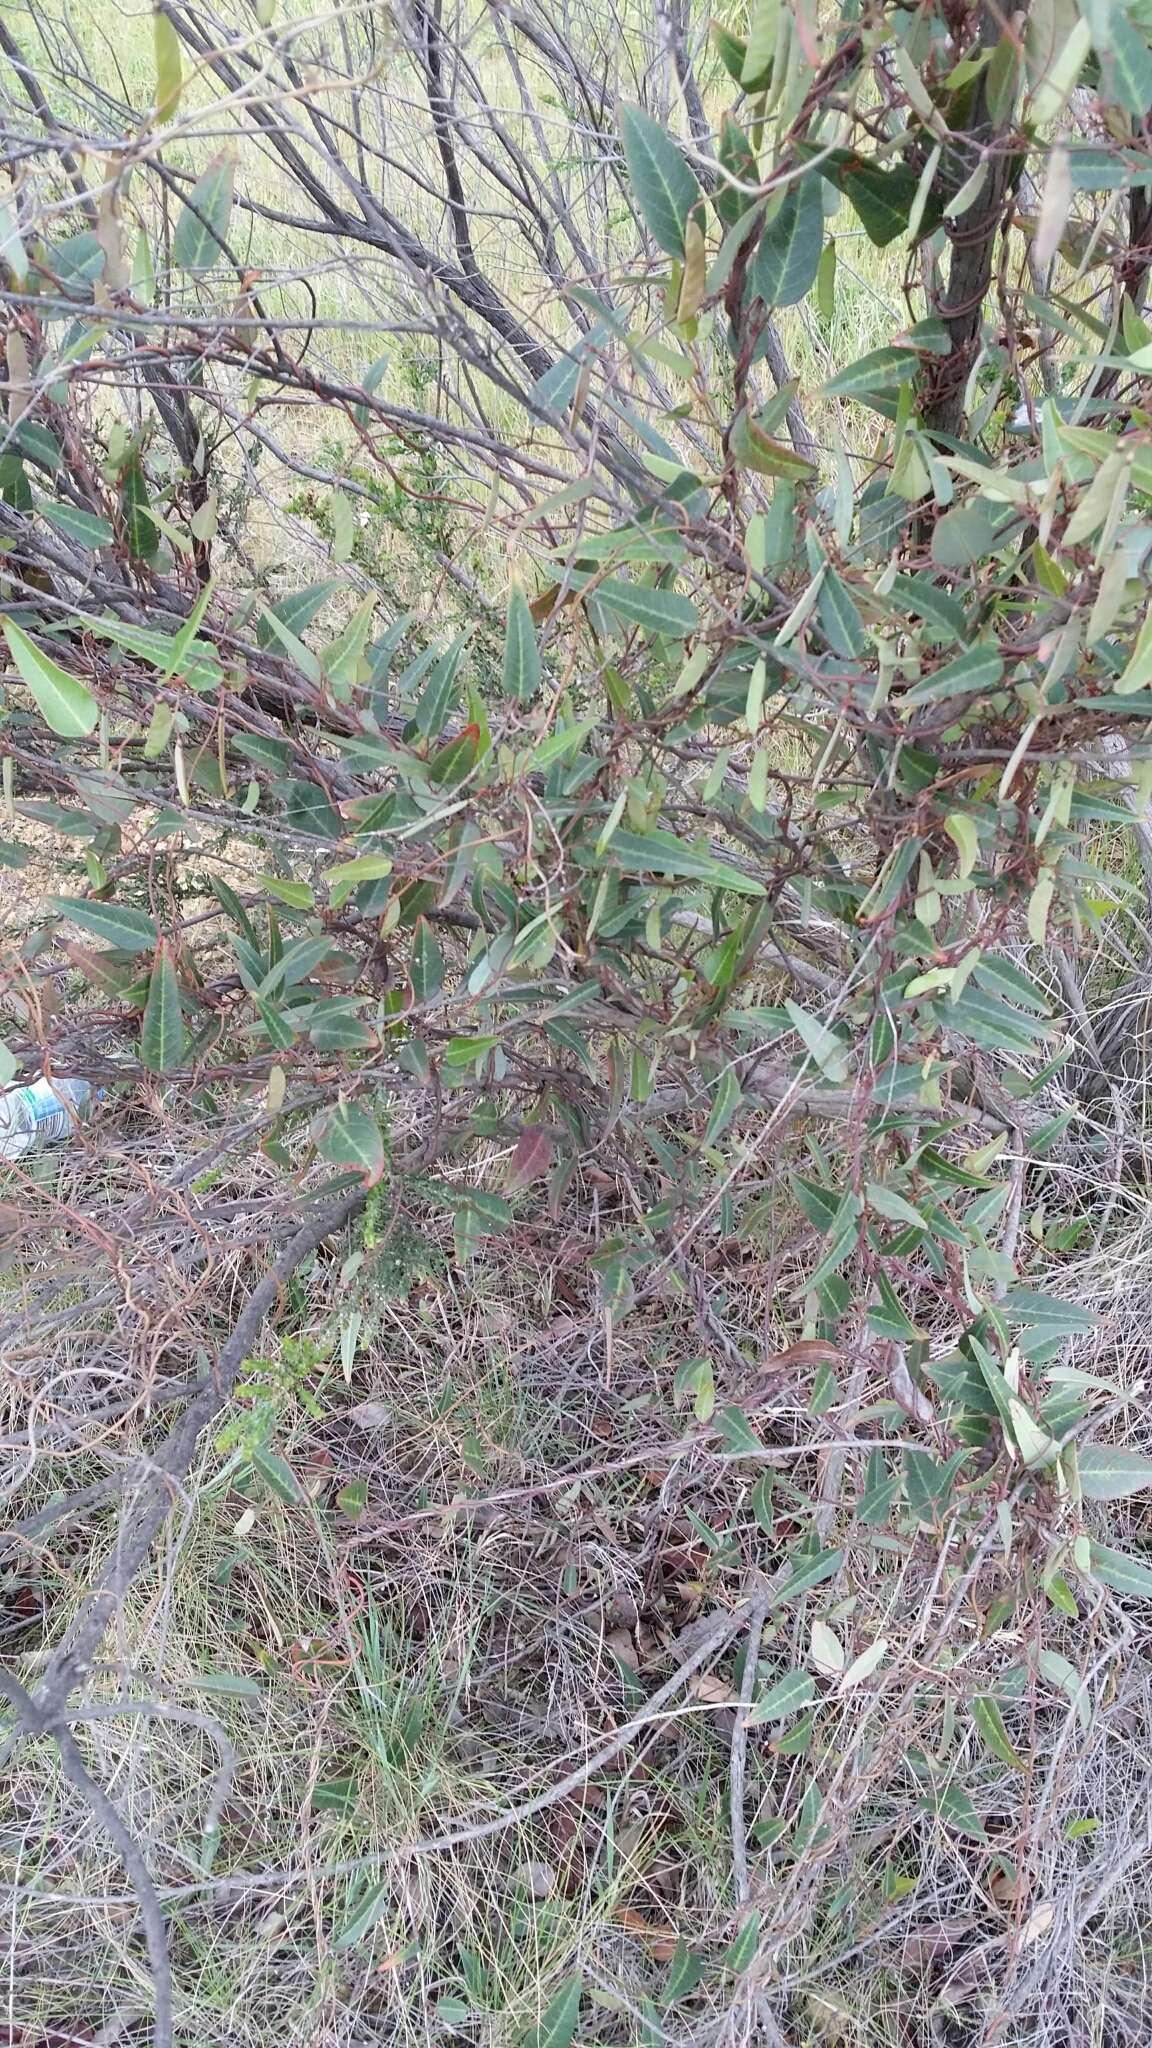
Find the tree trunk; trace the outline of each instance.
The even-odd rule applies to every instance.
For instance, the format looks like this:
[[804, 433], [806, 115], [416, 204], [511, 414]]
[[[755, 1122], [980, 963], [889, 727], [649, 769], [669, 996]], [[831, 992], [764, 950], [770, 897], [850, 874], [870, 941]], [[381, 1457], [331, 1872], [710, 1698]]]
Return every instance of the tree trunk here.
[[[964, 422], [964, 392], [976, 356], [985, 300], [991, 282], [997, 240], [1010, 198], [1015, 154], [1008, 145], [1006, 133], [995, 129], [987, 107], [987, 69], [978, 80], [968, 125], [955, 136], [955, 150], [962, 163], [962, 183], [983, 155], [988, 164], [984, 185], [972, 207], [947, 230], [952, 251], [947, 284], [932, 310], [946, 324], [951, 342], [950, 353], [933, 364], [923, 417], [927, 429], [952, 436], [961, 434]], [[990, 9], [985, 11], [981, 25], [981, 41], [985, 46], [999, 40], [1003, 17]]]

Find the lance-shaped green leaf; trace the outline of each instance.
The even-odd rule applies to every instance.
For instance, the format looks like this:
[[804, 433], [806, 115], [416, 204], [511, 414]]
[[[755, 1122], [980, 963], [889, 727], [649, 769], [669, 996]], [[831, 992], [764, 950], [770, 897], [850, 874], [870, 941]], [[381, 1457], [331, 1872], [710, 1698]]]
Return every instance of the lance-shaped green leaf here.
[[444, 956], [433, 931], [426, 918], [417, 918], [414, 929], [409, 967], [409, 974], [414, 997], [419, 1004], [433, 1001], [439, 994], [444, 982], [445, 966]]
[[798, 1669], [792, 1669], [772, 1684], [764, 1695], [752, 1707], [745, 1717], [744, 1726], [751, 1727], [786, 1718], [800, 1711], [814, 1700], [816, 1693], [816, 1683], [811, 1673]]
[[778, 1606], [791, 1601], [838, 1574], [844, 1561], [844, 1550], [837, 1548], [827, 1548], [806, 1556], [802, 1555], [796, 1558], [790, 1575], [773, 1595], [771, 1604]]
[[[756, 157], [744, 130], [729, 112], [722, 116], [718, 149], [718, 160], [723, 170], [744, 186], [758, 184], [758, 167]], [[733, 228], [749, 207], [749, 194], [720, 178], [712, 196], [716, 211], [726, 228]]]
[[997, 690], [1003, 682], [1005, 664], [998, 648], [988, 645], [973, 647], [918, 682], [905, 692], [901, 701], [905, 709], [976, 693], [986, 695]]
[[813, 467], [788, 446], [776, 440], [764, 431], [746, 409], [741, 407], [733, 420], [729, 434], [729, 444], [732, 456], [739, 467], [791, 483], [811, 479], [816, 473]]
[[686, 221], [693, 205], [700, 199], [700, 188], [680, 149], [660, 124], [640, 109], [626, 105], [621, 111], [621, 130], [631, 183], [644, 222], [657, 244], [671, 256], [684, 257]]
[[341, 1101], [327, 1116], [316, 1141], [319, 1154], [331, 1164], [358, 1171], [365, 1186], [373, 1186], [382, 1178], [386, 1163], [386, 1152], [378, 1118], [359, 1102]]
[[231, 150], [224, 150], [217, 155], [197, 181], [178, 219], [172, 242], [172, 261], [175, 266], [192, 275], [204, 275], [226, 259], [225, 243], [232, 206], [235, 163]]
[[519, 584], [512, 584], [508, 602], [502, 680], [505, 695], [521, 702], [528, 702], [541, 687], [542, 665], [535, 629], [527, 599]]
[[390, 1877], [373, 1884], [361, 1897], [354, 1909], [333, 1936], [332, 1946], [335, 1951], [342, 1951], [356, 1946], [370, 1934], [384, 1913], [391, 1909], [394, 1899], [394, 1886]]
[[150, 1071], [163, 1074], [180, 1067], [184, 1054], [185, 1036], [180, 991], [170, 947], [162, 940], [155, 954], [141, 1028], [140, 1051], [142, 1062]]
[[614, 836], [607, 850], [607, 859], [612, 864], [634, 873], [651, 872], [673, 877], [700, 881], [716, 888], [731, 889], [743, 894], [761, 896], [765, 893], [763, 884], [713, 855], [662, 831], [643, 834], [619, 831]]
[[154, 111], [157, 124], [163, 124], [172, 119], [178, 109], [182, 88], [182, 60], [180, 38], [171, 20], [156, 6], [153, 12], [153, 26], [155, 69]]
[[785, 1005], [788, 1014], [807, 1051], [822, 1074], [833, 1083], [841, 1084], [848, 1078], [850, 1054], [849, 1050], [832, 1030], [789, 998]]
[[990, 1694], [974, 1697], [969, 1706], [971, 1718], [986, 1747], [1000, 1760], [1016, 1771], [1024, 1771], [1026, 1766], [1010, 1740], [998, 1702]]
[[746, 300], [759, 298], [768, 310], [792, 306], [806, 297], [815, 280], [823, 246], [824, 218], [820, 179], [811, 174], [789, 188], [777, 213], [764, 229], [749, 271]]
[[368, 673], [367, 644], [377, 600], [374, 595], [365, 599], [357, 608], [345, 626], [324, 651], [321, 662], [323, 673], [338, 695], [346, 696], [359, 684], [365, 681]]
[[129, 953], [152, 951], [158, 944], [160, 935], [155, 920], [145, 912], [111, 901], [102, 901], [94, 898], [50, 897], [48, 908], [66, 917], [108, 945]]
[[617, 578], [608, 578], [597, 586], [595, 597], [621, 619], [652, 633], [682, 638], [693, 632], [699, 623], [696, 607], [690, 600], [675, 591], [626, 582]]
[[147, 482], [139, 457], [134, 456], [125, 469], [120, 481], [120, 500], [129, 550], [134, 560], [151, 562], [159, 550], [160, 531], [152, 514]]
[[1100, 1544], [1092, 1543], [1090, 1553], [1092, 1574], [1114, 1592], [1131, 1597], [1152, 1598], [1152, 1567], [1131, 1554]]
[[280, 624], [292, 635], [300, 636], [330, 598], [341, 588], [340, 579], [327, 579], [304, 587], [290, 594], [262, 612], [257, 624], [257, 642], [262, 647], [272, 647], [277, 641], [273, 621]]
[[894, 346], [885, 346], [869, 352], [830, 378], [823, 387], [825, 395], [855, 398], [894, 392], [916, 375], [919, 369], [919, 358], [913, 350]]
[[[883, 247], [908, 231], [918, 193], [920, 173], [903, 161], [886, 167], [843, 148], [819, 154], [820, 174], [844, 193], [855, 210], [868, 237], [876, 246]], [[928, 193], [915, 229], [918, 236], [930, 234], [942, 217], [944, 201], [939, 191]], [[803, 153], [816, 152], [816, 144], [803, 145]]]
[[91, 691], [74, 676], [41, 651], [25, 632], [11, 620], [5, 619], [3, 627], [11, 657], [22, 680], [34, 699], [45, 722], [54, 733], [63, 738], [82, 738], [92, 733], [99, 719], [99, 707]]
[[578, 1972], [568, 1977], [549, 2002], [538, 2022], [532, 2024], [518, 2048], [572, 2048], [583, 1995], [582, 1978]]
[[1152, 1461], [1135, 1451], [1112, 1445], [1090, 1444], [1079, 1450], [1078, 1462], [1081, 1490], [1086, 1498], [1105, 1501], [1119, 1500], [1152, 1489]]
[[1152, 106], [1152, 50], [1144, 36], [1118, 6], [1106, 9], [1108, 47], [1099, 51], [1104, 89], [1138, 122], [1145, 121]]
[[90, 550], [111, 545], [114, 539], [113, 528], [107, 520], [82, 508], [66, 503], [45, 503], [39, 506], [40, 515], [58, 532]]

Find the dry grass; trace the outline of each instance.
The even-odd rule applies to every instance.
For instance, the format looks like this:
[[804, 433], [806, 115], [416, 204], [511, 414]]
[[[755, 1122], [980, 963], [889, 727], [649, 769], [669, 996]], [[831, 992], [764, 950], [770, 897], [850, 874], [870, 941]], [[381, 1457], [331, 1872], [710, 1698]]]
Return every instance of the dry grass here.
[[[671, 1400], [675, 1365], [701, 1348], [700, 1310], [666, 1285], [609, 1331], [590, 1273], [574, 1256], [543, 1259], [529, 1217], [461, 1272], [441, 1213], [406, 1197], [404, 1213], [321, 1255], [290, 1292], [223, 1430], [204, 1443], [156, 1564], [138, 1582], [76, 1734], [145, 1850], [169, 1918], [182, 2043], [519, 2043], [575, 1970], [584, 1987], [578, 2039], [590, 2041], [1117, 2044], [1145, 2039], [1149, 1669], [1147, 1625], [1112, 1598], [1065, 1616], [1043, 1593], [1041, 1529], [1028, 1514], [958, 1579], [938, 1538], [899, 1517], [884, 1531], [859, 1524], [856, 1457], [836, 1490], [826, 1441], [864, 1414], [897, 1427], [886, 1384], [864, 1365], [832, 1408], [812, 1416], [811, 1367], [756, 1378], [756, 1364], [784, 1332], [765, 1327], [765, 1282], [789, 1246], [747, 1242], [709, 1286], [711, 1340], [728, 1346], [719, 1398], [745, 1401], [778, 1478], [770, 1510], [753, 1493], [761, 1465], [686, 1437]], [[210, 1135], [171, 1126], [162, 1103], [118, 1110], [78, 1148], [37, 1161], [4, 1262], [11, 1518], [28, 1518], [63, 1490], [126, 1479], [160, 1428], [147, 1390], [202, 1369], [260, 1257], [272, 1172], [250, 1155], [175, 1203], [152, 1194]], [[8, 2022], [20, 2042], [137, 2039], [149, 2006], [137, 1916], [113, 1853], [54, 1773], [46, 1746], [27, 1739], [8, 1763], [11, 1803], [2, 1838], [10, 1927]], [[812, 1618], [835, 1631], [846, 1663], [884, 1637], [877, 1670], [843, 1695], [823, 1676], [810, 1743], [790, 1754], [795, 1719], [749, 1731], [744, 1812], [751, 1884], [745, 1908], [735, 1895], [729, 1793], [743, 1638], [584, 1790], [486, 1840], [421, 1852], [413, 1843], [510, 1813], [593, 1751], [670, 1670], [692, 1620], [771, 1578], [800, 1519], [811, 1514], [847, 1554], [840, 1576], [764, 1630], [754, 1693], [791, 1666], [812, 1668]], [[30, 1684], [113, 1533], [110, 1502], [18, 1539], [8, 1561], [5, 1661]], [[1136, 1446], [1152, 1252], [1152, 1211], [1129, 1193], [1119, 1258], [1099, 1251], [1060, 1277], [1061, 1290], [1107, 1311], [1077, 1360], [1129, 1393], [1124, 1442]], [[286, 1503], [247, 1470], [237, 1446], [259, 1400], [304, 1495]], [[566, 1228], [573, 1244], [611, 1226], [612, 1191], [578, 1184]], [[970, 1703], [996, 1696], [1018, 1768], [982, 1742]], [[759, 1919], [755, 1961], [736, 1971], [723, 1958], [749, 1912]], [[700, 1961], [700, 1981], [676, 1994], [677, 1941]], [[340, 1942], [369, 1900], [371, 1926]], [[339, 1342], [359, 1314], [354, 1355]]]

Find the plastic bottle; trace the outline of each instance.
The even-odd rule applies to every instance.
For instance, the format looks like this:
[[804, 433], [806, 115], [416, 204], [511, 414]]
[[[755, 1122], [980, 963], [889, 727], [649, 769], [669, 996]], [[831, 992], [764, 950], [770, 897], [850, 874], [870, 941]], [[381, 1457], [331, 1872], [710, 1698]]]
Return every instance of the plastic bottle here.
[[0, 1090], [0, 1162], [16, 1160], [31, 1151], [72, 1136], [77, 1124], [89, 1111], [92, 1095], [91, 1083], [81, 1079], [57, 1079], [50, 1081], [42, 1078], [34, 1083]]

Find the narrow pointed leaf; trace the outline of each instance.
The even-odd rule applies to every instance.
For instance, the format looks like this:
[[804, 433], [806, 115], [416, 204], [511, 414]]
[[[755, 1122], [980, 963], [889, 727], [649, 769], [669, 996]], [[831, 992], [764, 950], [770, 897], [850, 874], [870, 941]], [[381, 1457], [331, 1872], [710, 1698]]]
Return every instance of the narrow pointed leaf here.
[[582, 1998], [582, 1979], [578, 1972], [568, 1978], [551, 2000], [540, 2018], [522, 2038], [522, 2048], [570, 2048], [574, 2039]]
[[193, 275], [204, 275], [226, 260], [225, 244], [232, 205], [235, 162], [230, 151], [222, 151], [212, 161], [196, 183], [178, 219], [172, 243], [172, 260], [175, 266]]
[[690, 600], [673, 591], [625, 582], [617, 578], [609, 578], [597, 586], [596, 597], [627, 623], [636, 625], [649, 632], [683, 638], [695, 630], [698, 623], [696, 608]]
[[317, 1148], [323, 1158], [333, 1165], [353, 1169], [360, 1173], [365, 1186], [375, 1185], [384, 1173], [387, 1158], [378, 1119], [360, 1103], [348, 1101], [339, 1103], [329, 1116], [317, 1140]]
[[639, 108], [624, 106], [621, 116], [621, 130], [631, 183], [644, 222], [657, 244], [670, 256], [683, 257], [685, 244], [685, 227], [690, 210], [700, 197], [700, 187], [680, 150], [662, 126]]
[[339, 579], [330, 579], [301, 588], [282, 599], [262, 613], [257, 625], [257, 642], [262, 647], [275, 646], [276, 635], [268, 618], [275, 619], [294, 635], [300, 636], [329, 599], [342, 587]]
[[283, 1457], [263, 1445], [252, 1453], [252, 1465], [280, 1500], [290, 1504], [298, 1504], [304, 1497], [302, 1488], [291, 1467]]
[[1103, 1501], [1119, 1500], [1152, 1489], [1152, 1461], [1134, 1451], [1118, 1446], [1090, 1444], [1079, 1450], [1078, 1465], [1082, 1492], [1086, 1498]]
[[150, 977], [140, 1036], [140, 1053], [143, 1064], [151, 1071], [163, 1074], [178, 1068], [184, 1056], [185, 1037], [180, 990], [170, 949], [166, 941], [161, 941], [156, 953]]
[[77, 924], [108, 945], [130, 953], [149, 952], [158, 946], [160, 935], [155, 920], [145, 912], [112, 901], [106, 902], [91, 898], [51, 897], [48, 903], [49, 908]]
[[409, 969], [413, 994], [418, 1004], [432, 1001], [438, 996], [443, 985], [445, 968], [444, 956], [433, 931], [425, 918], [418, 918], [414, 929]]
[[134, 457], [123, 472], [120, 487], [120, 500], [129, 550], [134, 559], [150, 563], [159, 550], [160, 533], [152, 514], [147, 482], [139, 457]]
[[1137, 1557], [1094, 1542], [1091, 1547], [1091, 1564], [1093, 1575], [1112, 1590], [1120, 1594], [1133, 1597], [1152, 1598], [1152, 1567]]
[[102, 517], [67, 503], [44, 503], [39, 506], [40, 514], [57, 532], [91, 550], [111, 545], [115, 537], [111, 524]]
[[849, 1052], [840, 1039], [825, 1025], [789, 998], [785, 1006], [792, 1022], [806, 1049], [824, 1077], [837, 1084], [846, 1081], [849, 1071]]
[[505, 695], [521, 702], [528, 702], [539, 689], [542, 677], [542, 667], [535, 629], [526, 596], [519, 585], [513, 585], [508, 603], [503, 668], [503, 687]]
[[794, 1668], [777, 1680], [753, 1706], [745, 1718], [745, 1726], [752, 1727], [791, 1716], [810, 1704], [816, 1696], [816, 1683], [811, 1673]]
[[820, 179], [811, 174], [787, 192], [778, 212], [765, 229], [748, 272], [747, 299], [759, 298], [768, 310], [793, 306], [806, 297], [815, 280], [823, 246], [824, 218]]
[[902, 703], [907, 708], [973, 693], [990, 694], [1002, 686], [1005, 662], [996, 647], [979, 646], [970, 649], [914, 685], [903, 695]]
[[893, 393], [917, 374], [920, 361], [913, 349], [885, 346], [870, 352], [831, 377], [823, 387], [825, 395], [856, 398], [878, 393]]
[[387, 1911], [394, 1897], [394, 1886], [391, 1879], [385, 1879], [373, 1885], [362, 1897], [355, 1909], [334, 1936], [332, 1946], [337, 1952], [356, 1946], [370, 1934], [383, 1914]]
[[158, 125], [172, 119], [178, 109], [182, 88], [182, 59], [180, 38], [170, 19], [156, 7], [153, 16], [154, 55], [156, 79], [154, 97], [155, 118]]
[[11, 657], [22, 680], [34, 699], [41, 714], [51, 731], [64, 738], [85, 738], [94, 730], [99, 718], [99, 707], [90, 690], [74, 676], [41, 651], [23, 630], [9, 619], [2, 624]]
[[844, 1560], [843, 1549], [824, 1549], [810, 1556], [797, 1558], [790, 1576], [773, 1596], [773, 1605], [783, 1604], [796, 1598], [835, 1575], [840, 1569]]
[[1010, 1741], [1001, 1710], [996, 1700], [990, 1696], [978, 1696], [971, 1701], [969, 1711], [974, 1724], [987, 1748], [1000, 1760], [1016, 1770], [1023, 1771], [1026, 1766]]
[[672, 877], [698, 880], [716, 888], [732, 889], [744, 894], [761, 896], [765, 893], [763, 884], [709, 853], [663, 832], [645, 834], [617, 831], [607, 849], [606, 859], [612, 864], [632, 873], [649, 871]]

